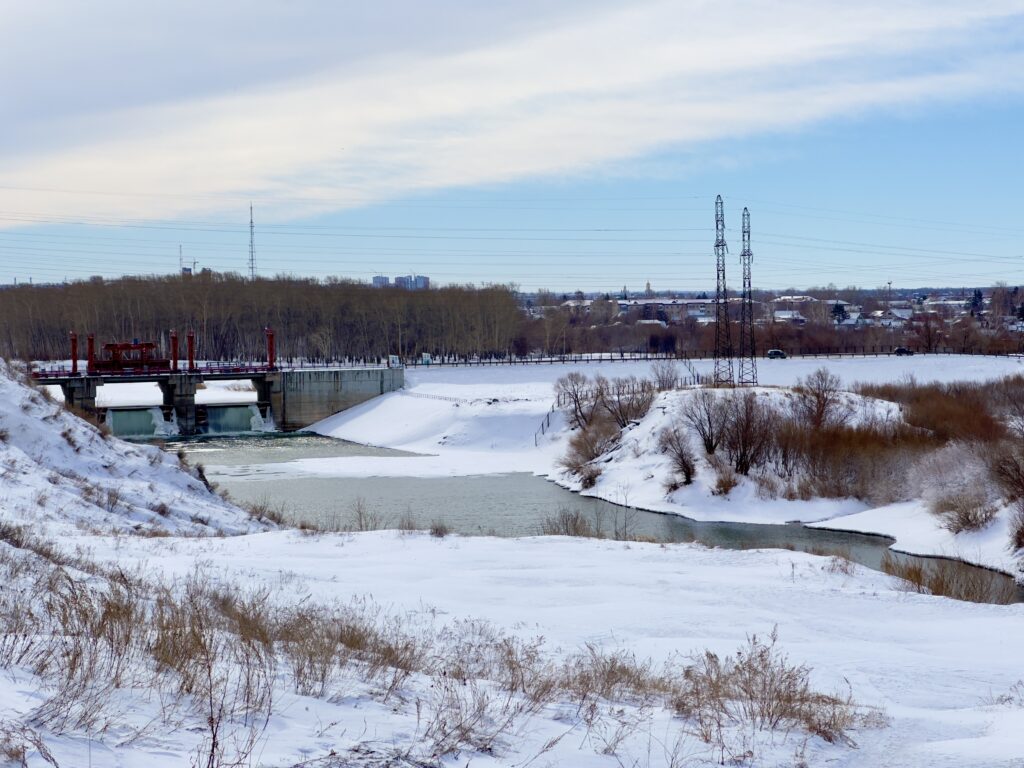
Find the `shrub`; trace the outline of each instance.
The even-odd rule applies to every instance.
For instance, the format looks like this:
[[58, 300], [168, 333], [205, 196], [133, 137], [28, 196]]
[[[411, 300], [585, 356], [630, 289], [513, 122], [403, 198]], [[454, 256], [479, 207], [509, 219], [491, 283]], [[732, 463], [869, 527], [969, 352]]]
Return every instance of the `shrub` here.
[[674, 475], [682, 480], [682, 484], [691, 485], [696, 474], [696, 463], [685, 432], [680, 423], [675, 421], [660, 432], [658, 444], [661, 451], [669, 455]]
[[574, 432], [570, 438], [566, 456], [560, 461], [561, 465], [571, 472], [582, 476], [585, 472], [585, 468], [593, 461], [613, 448], [620, 437], [621, 431], [618, 426], [609, 415], [603, 413], [596, 417], [585, 427], [581, 427]]
[[735, 655], [722, 658], [709, 651], [691, 658], [691, 663], [685, 668], [680, 688], [674, 699], [674, 706], [678, 714], [696, 719], [699, 736], [707, 743], [720, 742], [725, 726], [738, 725], [746, 729], [765, 731], [798, 728], [830, 742], [846, 740], [845, 732], [855, 721], [855, 710], [849, 697], [815, 691], [810, 684], [810, 668], [792, 663], [777, 647], [777, 632], [773, 630], [766, 643], [753, 634]]
[[541, 528], [543, 535], [555, 535], [581, 537], [596, 537], [595, 529], [580, 510], [572, 510], [562, 507], [555, 516], [546, 518], [542, 523]]
[[886, 551], [882, 561], [882, 570], [900, 580], [904, 587], [915, 592], [947, 597], [970, 602], [1007, 604], [1014, 603], [1016, 596], [1012, 580], [1001, 574], [978, 567], [967, 566], [959, 562], [945, 559], [936, 559], [928, 565], [916, 560], [899, 560]]
[[991, 476], [1010, 501], [1024, 499], [1024, 457], [1015, 447], [1008, 445], [1003, 445], [992, 457], [990, 465]]
[[442, 520], [435, 520], [431, 522], [429, 530], [430, 535], [437, 538], [444, 538], [451, 533], [450, 527]]
[[584, 428], [589, 424], [597, 408], [599, 399], [594, 389], [599, 389], [599, 383], [593, 383], [583, 374], [577, 371], [573, 371], [558, 379], [555, 384], [555, 390], [561, 404], [568, 408], [570, 415], [569, 422], [572, 427]]
[[737, 486], [739, 481], [732, 466], [724, 461], [719, 460], [711, 463], [716, 473], [715, 484], [712, 490], [712, 495], [726, 496]]
[[983, 529], [994, 519], [998, 510], [996, 506], [989, 501], [983, 490], [975, 488], [945, 495], [933, 500], [929, 507], [932, 512], [941, 518], [943, 527], [955, 534]]
[[996, 385], [971, 382], [937, 383], [922, 385], [913, 380], [905, 382], [876, 385], [859, 385], [857, 391], [864, 395], [888, 400], [902, 404], [907, 424], [928, 430], [941, 442], [956, 440], [995, 442], [1004, 436], [1006, 429], [994, 415], [993, 410], [999, 400]]
[[1009, 521], [1010, 538], [1011, 546], [1014, 550], [1024, 549], [1024, 507], [1018, 506], [1011, 515]]

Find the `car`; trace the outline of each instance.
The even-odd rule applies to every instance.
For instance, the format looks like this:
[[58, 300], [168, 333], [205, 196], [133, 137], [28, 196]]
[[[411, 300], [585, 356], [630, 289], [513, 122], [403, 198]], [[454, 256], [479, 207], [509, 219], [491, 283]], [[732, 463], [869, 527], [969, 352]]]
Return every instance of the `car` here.
[[783, 359], [788, 358], [786, 354], [783, 350], [779, 349], [768, 349], [765, 356], [769, 359]]
[[895, 356], [910, 356], [914, 355], [914, 351], [908, 348], [900, 346], [902, 347], [897, 347], [894, 351]]

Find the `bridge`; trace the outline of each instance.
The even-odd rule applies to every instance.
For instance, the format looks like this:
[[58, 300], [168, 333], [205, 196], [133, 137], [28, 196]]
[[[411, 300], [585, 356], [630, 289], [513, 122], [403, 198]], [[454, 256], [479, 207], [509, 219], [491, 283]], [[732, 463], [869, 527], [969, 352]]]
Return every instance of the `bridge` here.
[[106, 358], [98, 358], [95, 353], [93, 336], [89, 336], [86, 371], [79, 371], [77, 336], [71, 333], [71, 367], [36, 368], [31, 377], [39, 384], [61, 386], [67, 406], [95, 415], [98, 388], [105, 385], [135, 383], [157, 383], [162, 394], [164, 419], [176, 421], [180, 435], [195, 435], [198, 429], [196, 393], [202, 383], [217, 380], [251, 381], [257, 396], [257, 406], [263, 418], [271, 418], [281, 431], [294, 431], [372, 398], [403, 388], [405, 372], [401, 366], [371, 365], [355, 367], [278, 367], [274, 352], [273, 331], [267, 331], [267, 363], [196, 363], [194, 353], [194, 336], [189, 333], [187, 361], [178, 360], [177, 334], [171, 333], [171, 358], [155, 357], [155, 345], [150, 342], [105, 344]]

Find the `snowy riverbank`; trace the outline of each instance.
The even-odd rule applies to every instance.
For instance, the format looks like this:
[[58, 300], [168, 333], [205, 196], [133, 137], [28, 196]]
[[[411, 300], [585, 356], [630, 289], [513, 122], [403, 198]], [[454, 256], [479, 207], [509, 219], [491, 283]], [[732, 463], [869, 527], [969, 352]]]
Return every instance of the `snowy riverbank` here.
[[[553, 384], [561, 376], [573, 370], [608, 376], [648, 375], [651, 367], [645, 363], [601, 363], [588, 366], [537, 366], [419, 369], [408, 372], [406, 389], [343, 412], [314, 426], [316, 432], [355, 442], [405, 450], [422, 455], [398, 458], [362, 457], [302, 460], [288, 464], [285, 471], [312, 476], [399, 476], [432, 477], [530, 471], [578, 491], [578, 484], [562, 472], [558, 461], [565, 455], [568, 433], [562, 413], [554, 412], [550, 429], [538, 433], [554, 401]], [[712, 495], [709, 473], [699, 476], [694, 486], [667, 496], [662, 485], [668, 458], [657, 454], [651, 443], [678, 393], [662, 394], [647, 418], [626, 433], [623, 447], [605, 467], [597, 486], [583, 492], [609, 501], [701, 520], [771, 523], [798, 521], [895, 537], [895, 548], [909, 553], [952, 557], [1013, 573], [1018, 559], [1008, 550], [1003, 519], [981, 534], [949, 534], [920, 503], [872, 510], [867, 503], [855, 500], [816, 499], [808, 501], [760, 498], [753, 483], [743, 482], [727, 497]], [[1024, 372], [1024, 364], [1019, 359], [948, 356], [768, 360], [760, 362], [760, 381], [767, 387], [788, 387], [824, 365], [845, 383], [898, 381], [913, 376], [920, 382], [992, 379]], [[695, 363], [699, 372], [708, 373], [710, 360]], [[878, 409], [891, 409], [891, 404], [874, 401]]]

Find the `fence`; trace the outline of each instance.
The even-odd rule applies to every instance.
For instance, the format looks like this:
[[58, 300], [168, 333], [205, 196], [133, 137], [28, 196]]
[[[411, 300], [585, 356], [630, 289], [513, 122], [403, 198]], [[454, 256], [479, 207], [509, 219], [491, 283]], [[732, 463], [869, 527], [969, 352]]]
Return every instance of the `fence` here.
[[[429, 364], [418, 358], [411, 358], [403, 364], [409, 368], [533, 365], [553, 365], [562, 364], [583, 365], [607, 363], [670, 360], [682, 362], [693, 360], [714, 359], [713, 349], [701, 350], [684, 350], [674, 353], [609, 352], [538, 356], [510, 356], [483, 358], [462, 358], [446, 357], [433, 359]], [[1020, 351], [1006, 351], [992, 352], [976, 348], [937, 347], [930, 349], [909, 345], [858, 346], [828, 347], [799, 347], [781, 346], [788, 357], [876, 357], [897, 355], [896, 349], [900, 349], [923, 355], [931, 354], [1006, 357], [1017, 357], [1024, 354]], [[767, 348], [757, 355], [762, 358], [766, 357]]]

